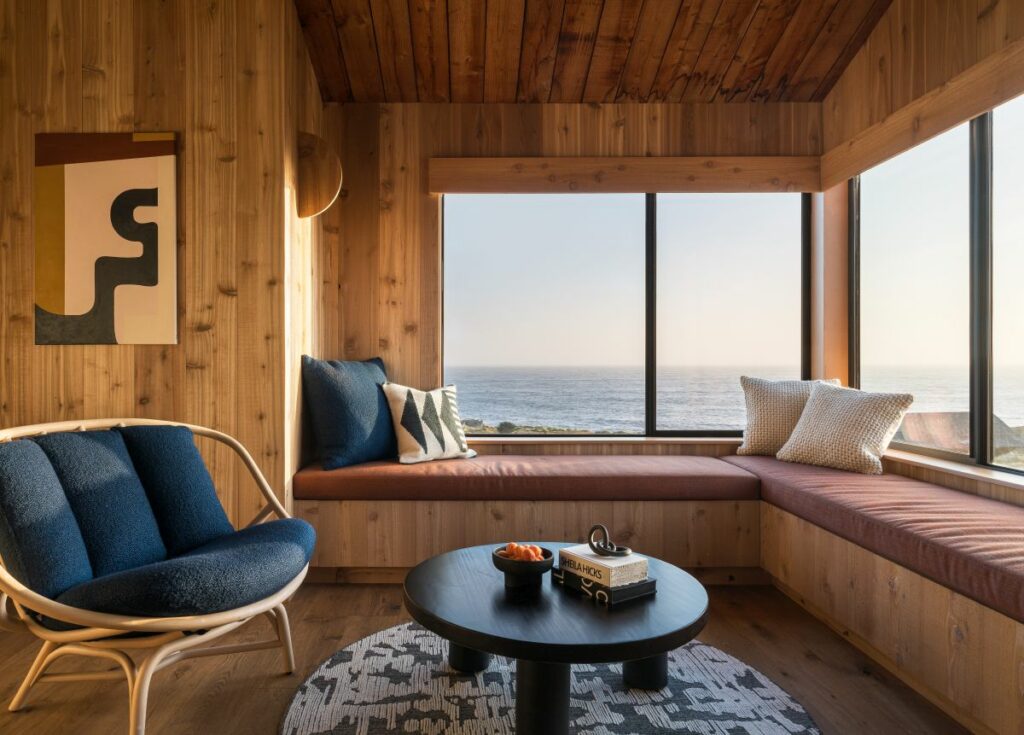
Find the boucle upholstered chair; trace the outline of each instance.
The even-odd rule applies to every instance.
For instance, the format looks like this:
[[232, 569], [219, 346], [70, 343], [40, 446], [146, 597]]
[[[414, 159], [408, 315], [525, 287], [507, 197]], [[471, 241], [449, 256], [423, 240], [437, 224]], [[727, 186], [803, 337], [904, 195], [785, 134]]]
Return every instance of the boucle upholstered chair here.
[[[0, 431], [0, 628], [27, 630], [42, 640], [42, 647], [9, 707], [18, 711], [35, 683], [127, 678], [129, 693], [129, 733], [144, 734], [149, 685], [154, 672], [186, 658], [281, 647], [288, 674], [295, 668], [289, 623], [284, 604], [304, 580], [315, 539], [314, 529], [301, 520], [290, 518], [247, 451], [234, 438], [208, 428], [150, 420], [123, 419], [38, 425]], [[266, 503], [249, 525], [237, 532], [229, 522], [192, 436], [213, 438], [234, 450], [250, 472]], [[235, 645], [206, 645], [259, 615], [268, 617], [276, 632], [276, 639]], [[88, 673], [46, 674], [47, 668], [59, 658], [70, 654], [106, 659], [114, 668]], [[137, 663], [128, 653], [143, 652]]]

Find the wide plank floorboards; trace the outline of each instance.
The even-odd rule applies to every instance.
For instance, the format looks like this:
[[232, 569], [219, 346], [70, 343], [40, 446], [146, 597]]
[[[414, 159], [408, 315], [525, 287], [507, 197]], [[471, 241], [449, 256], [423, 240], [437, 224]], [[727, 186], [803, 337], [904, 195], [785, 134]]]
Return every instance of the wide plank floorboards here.
[[[772, 587], [709, 587], [712, 604], [711, 620], [699, 638], [751, 664], [782, 686], [808, 709], [824, 733], [960, 733], [967, 732]], [[148, 734], [275, 734], [296, 687], [328, 654], [364, 636], [408, 619], [403, 609], [400, 587], [389, 585], [307, 585], [302, 588], [290, 605], [298, 671], [293, 676], [282, 675], [281, 655], [275, 650], [185, 661], [156, 675], [151, 690]], [[13, 714], [5, 710], [39, 645], [30, 636], [0, 633], [0, 698], [5, 708], [0, 713], [0, 733], [7, 735], [63, 733], [82, 735], [121, 733], [127, 729], [126, 685], [110, 682], [41, 684], [32, 691], [27, 709]], [[223, 639], [226, 643], [253, 640], [270, 635], [270, 626], [262, 619]], [[96, 668], [96, 662], [78, 662], [69, 657], [54, 666], [54, 672]]]

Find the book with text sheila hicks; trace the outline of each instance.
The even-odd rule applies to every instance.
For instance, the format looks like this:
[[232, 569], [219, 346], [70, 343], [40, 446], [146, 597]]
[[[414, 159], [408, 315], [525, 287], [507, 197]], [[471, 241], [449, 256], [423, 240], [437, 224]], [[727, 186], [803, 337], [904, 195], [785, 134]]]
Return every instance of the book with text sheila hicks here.
[[559, 568], [609, 588], [645, 581], [648, 575], [648, 563], [647, 558], [635, 553], [620, 557], [602, 556], [593, 551], [587, 543], [559, 549]]

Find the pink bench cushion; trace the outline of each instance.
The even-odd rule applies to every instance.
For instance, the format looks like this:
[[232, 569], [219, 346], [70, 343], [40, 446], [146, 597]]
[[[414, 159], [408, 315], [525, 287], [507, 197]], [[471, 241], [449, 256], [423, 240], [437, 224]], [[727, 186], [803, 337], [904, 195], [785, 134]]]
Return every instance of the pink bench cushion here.
[[408, 465], [391, 462], [374, 462], [327, 471], [317, 465], [304, 468], [294, 477], [294, 496], [299, 499], [440, 500], [758, 500], [760, 481], [750, 473], [714, 458], [686, 456], [540, 456], [482, 455], [472, 459], [447, 460]]
[[750, 471], [761, 479], [763, 500], [1020, 621], [1024, 621], [1024, 508], [892, 474], [873, 476], [784, 462], [769, 457], [737, 456], [725, 458], [727, 462]]

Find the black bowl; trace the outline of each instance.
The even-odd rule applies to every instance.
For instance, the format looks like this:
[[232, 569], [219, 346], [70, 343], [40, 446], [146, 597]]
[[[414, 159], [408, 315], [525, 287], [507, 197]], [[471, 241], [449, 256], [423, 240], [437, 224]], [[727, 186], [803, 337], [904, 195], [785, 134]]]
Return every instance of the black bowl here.
[[523, 561], [511, 559], [498, 554], [499, 551], [504, 551], [506, 547], [502, 546], [492, 551], [492, 561], [495, 567], [505, 575], [505, 588], [535, 587], [539, 588], [543, 575], [553, 567], [554, 559], [553, 553], [548, 549], [541, 547], [543, 561]]

